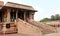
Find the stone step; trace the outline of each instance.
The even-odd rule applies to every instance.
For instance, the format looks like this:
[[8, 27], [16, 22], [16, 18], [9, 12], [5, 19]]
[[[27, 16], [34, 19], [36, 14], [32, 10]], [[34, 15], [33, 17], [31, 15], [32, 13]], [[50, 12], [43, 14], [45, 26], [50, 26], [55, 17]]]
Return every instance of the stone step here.
[[43, 30], [40, 30], [44, 33], [50, 33], [54, 32], [52, 33], [56, 32], [56, 28], [53, 27], [41, 22], [38, 22], [33, 20], [29, 22], [31, 24], [40, 28], [41, 29]]

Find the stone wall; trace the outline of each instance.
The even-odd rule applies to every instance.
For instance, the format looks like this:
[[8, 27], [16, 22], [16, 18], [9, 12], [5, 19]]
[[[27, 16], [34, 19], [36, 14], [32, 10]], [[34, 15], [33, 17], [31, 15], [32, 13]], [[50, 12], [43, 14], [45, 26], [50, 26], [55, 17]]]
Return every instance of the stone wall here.
[[0, 7], [4, 6], [4, 2], [2, 1], [0, 1]]

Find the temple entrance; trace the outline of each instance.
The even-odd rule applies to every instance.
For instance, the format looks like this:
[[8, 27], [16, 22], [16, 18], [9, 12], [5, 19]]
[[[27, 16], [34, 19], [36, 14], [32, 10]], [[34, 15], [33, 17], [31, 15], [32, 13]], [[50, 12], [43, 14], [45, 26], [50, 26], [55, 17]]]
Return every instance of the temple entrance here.
[[0, 10], [0, 22], [2, 22], [2, 12]]
[[24, 20], [24, 12], [18, 12], [18, 18], [19, 18], [23, 20]]
[[10, 15], [10, 20], [13, 22], [16, 18], [16, 12], [12, 12], [11, 10]]
[[29, 18], [29, 12], [26, 13], [26, 18]]
[[4, 12], [0, 11], [0, 23], [4, 21]]

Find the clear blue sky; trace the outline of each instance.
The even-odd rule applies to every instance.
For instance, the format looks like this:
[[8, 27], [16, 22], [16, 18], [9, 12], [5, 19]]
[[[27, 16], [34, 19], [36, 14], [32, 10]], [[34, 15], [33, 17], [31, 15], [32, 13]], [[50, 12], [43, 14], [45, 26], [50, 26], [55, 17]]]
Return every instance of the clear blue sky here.
[[48, 17], [49, 19], [51, 15], [60, 14], [60, 0], [1, 0], [4, 1], [6, 3], [8, 1], [18, 3], [29, 5], [35, 7], [33, 8], [39, 12], [36, 12], [34, 16], [34, 17], [36, 21], [38, 21], [42, 19]]

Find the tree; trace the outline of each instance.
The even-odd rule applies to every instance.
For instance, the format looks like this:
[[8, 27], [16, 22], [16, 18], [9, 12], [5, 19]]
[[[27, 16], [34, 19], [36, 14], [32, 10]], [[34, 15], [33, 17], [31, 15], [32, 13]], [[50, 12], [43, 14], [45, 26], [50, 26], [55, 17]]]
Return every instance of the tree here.
[[47, 18], [42, 19], [40, 22], [44, 22], [51, 21], [51, 19]]
[[52, 21], [60, 20], [60, 15], [58, 14], [54, 15], [52, 15], [51, 18], [45, 18], [39, 21], [43, 22]]
[[60, 20], [60, 15], [58, 14], [54, 15], [52, 15], [51, 18], [51, 20], [54, 20], [52, 21], [56, 20]]
[[51, 20], [55, 20], [55, 16], [53, 14], [51, 17]]
[[58, 14], [55, 15], [55, 20], [60, 20], [60, 15]]

